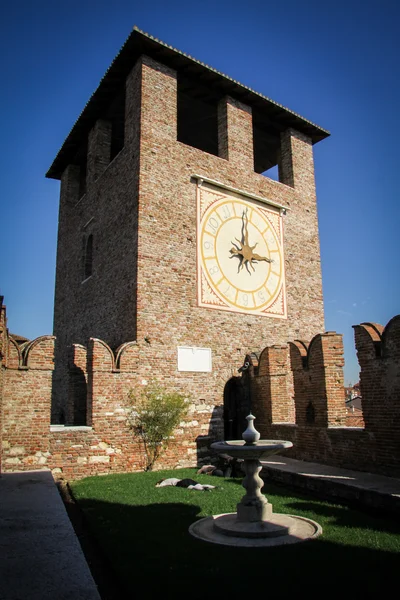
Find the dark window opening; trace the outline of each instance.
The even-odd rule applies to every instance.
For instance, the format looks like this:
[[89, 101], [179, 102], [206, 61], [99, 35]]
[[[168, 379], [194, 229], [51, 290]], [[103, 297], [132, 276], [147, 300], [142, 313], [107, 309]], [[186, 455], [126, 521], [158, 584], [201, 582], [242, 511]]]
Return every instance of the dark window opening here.
[[93, 259], [93, 235], [91, 234], [87, 237], [85, 249], [84, 266], [84, 279], [88, 278], [92, 275]]
[[218, 156], [218, 104], [219, 98], [211, 91], [197, 82], [195, 82], [178, 74], [177, 111], [177, 139], [181, 142], [209, 153]]
[[73, 407], [73, 424], [76, 426], [83, 425], [87, 425], [87, 386], [84, 372], [78, 367], [74, 365], [70, 370], [69, 377], [69, 393], [70, 397], [69, 400]]
[[278, 165], [280, 149], [280, 131], [276, 123], [273, 123], [264, 112], [258, 111], [257, 108], [253, 108], [253, 135], [254, 157], [254, 169], [256, 173], [262, 174], [274, 180], [279, 181]]
[[306, 409], [306, 422], [309, 424], [314, 424], [316, 419], [315, 409], [313, 403], [310, 401]]
[[114, 159], [117, 154], [121, 151], [124, 146], [125, 122], [125, 87], [123, 87], [116, 95], [110, 104], [108, 109], [104, 116], [104, 119], [110, 121], [112, 126], [110, 156], [110, 162]]

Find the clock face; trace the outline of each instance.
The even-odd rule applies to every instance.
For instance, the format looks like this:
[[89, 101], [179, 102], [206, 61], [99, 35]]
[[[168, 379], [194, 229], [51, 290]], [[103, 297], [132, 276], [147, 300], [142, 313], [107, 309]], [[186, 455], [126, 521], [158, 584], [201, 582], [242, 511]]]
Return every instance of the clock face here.
[[284, 283], [284, 269], [282, 237], [282, 219], [279, 210], [257, 201], [248, 199], [235, 193], [216, 190], [207, 185], [198, 188], [198, 262], [199, 284], [199, 305], [208, 307], [267, 316], [286, 317], [286, 309]]

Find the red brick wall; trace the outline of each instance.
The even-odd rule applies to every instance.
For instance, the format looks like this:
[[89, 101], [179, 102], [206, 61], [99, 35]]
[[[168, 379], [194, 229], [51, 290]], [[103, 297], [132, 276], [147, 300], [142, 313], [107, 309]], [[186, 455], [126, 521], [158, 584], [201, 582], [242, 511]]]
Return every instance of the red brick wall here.
[[[91, 408], [90, 418], [92, 427], [73, 428], [53, 426], [50, 436], [51, 467], [67, 477], [81, 477], [93, 474], [141, 470], [146, 465], [143, 448], [139, 440], [135, 439], [127, 421], [130, 406], [128, 398], [130, 390], [143, 385], [143, 377], [138, 368], [140, 360], [144, 360], [150, 351], [146, 346], [141, 347], [135, 342], [123, 344], [114, 354], [105, 342], [97, 339], [90, 339], [87, 355], [88, 404]], [[176, 430], [167, 450], [157, 464], [157, 468], [178, 467], [195, 465], [208, 446], [210, 440], [209, 433], [214, 407], [201, 403], [194, 405], [191, 401], [188, 416]], [[79, 346], [76, 357], [82, 367], [84, 362], [83, 349]], [[220, 431], [212, 437], [222, 437]], [[149, 372], [149, 381], [153, 374]]]
[[[274, 181], [254, 172], [252, 109], [230, 97], [221, 99], [219, 107], [219, 157], [177, 141], [177, 73], [145, 56], [137, 62], [126, 82], [125, 147], [105, 169], [107, 129], [103, 120], [93, 128], [89, 141], [87, 192], [79, 201], [68, 169], [64, 176], [61, 193], [56, 299], [55, 304], [56, 365], [66, 365], [68, 347], [75, 343], [83, 344], [91, 336], [104, 340], [113, 350], [126, 341], [136, 339], [138, 343], [151, 345], [151, 351], [144, 354], [139, 368], [144, 378], [157, 370], [157, 376], [201, 402], [214, 406], [222, 406], [224, 385], [231, 375], [236, 374], [246, 352], [258, 352], [268, 343], [281, 344], [294, 337], [311, 337], [323, 328], [323, 308], [312, 145], [309, 139], [290, 129], [282, 138], [281, 176], [287, 184]], [[288, 319], [279, 319], [209, 309], [197, 306], [196, 219], [196, 185], [192, 178], [193, 174], [201, 174], [230, 186], [290, 207], [284, 223]], [[182, 373], [177, 370], [177, 346], [195, 346], [211, 348], [213, 359], [213, 373]], [[65, 411], [68, 376], [65, 367], [57, 366], [53, 404], [53, 422], [57, 422], [63, 410], [69, 423], [73, 423], [73, 410]], [[78, 267], [81, 256], [82, 229], [94, 232], [93, 276], [82, 284]]]
[[54, 338], [50, 336], [42, 336], [24, 345], [21, 353], [13, 340], [9, 342], [9, 361], [4, 384], [3, 395], [2, 460], [4, 471], [11, 470], [27, 470], [47, 465], [48, 461], [49, 420], [51, 403], [52, 377], [54, 365]]
[[365, 427], [365, 423], [361, 410], [361, 414], [357, 414], [347, 413], [346, 418], [346, 423], [345, 423], [347, 427], [359, 427], [363, 428]]
[[[385, 328], [375, 324], [364, 324], [355, 327], [355, 339], [361, 371], [360, 382], [364, 417], [346, 414], [343, 380], [343, 349], [341, 336], [331, 332], [315, 336], [309, 344], [298, 341], [290, 344], [290, 363], [286, 371], [288, 393], [285, 399], [285, 368], [283, 348], [281, 361], [282, 369], [280, 386], [275, 388], [275, 398], [278, 405], [285, 411], [290, 402], [290, 381], [292, 378], [296, 416], [294, 424], [288, 415], [285, 424], [276, 422], [274, 415], [274, 372], [277, 356], [275, 347], [264, 349], [252, 382], [254, 411], [257, 416], [257, 425], [263, 437], [290, 439], [295, 447], [287, 453], [299, 459], [312, 461], [398, 476], [400, 472], [400, 317], [394, 317]], [[314, 409], [315, 422], [311, 423], [307, 418], [310, 402]]]
[[[18, 355], [18, 347], [11, 339], [9, 343], [11, 360], [6, 374], [2, 400], [2, 448], [3, 470], [8, 471], [48, 468], [69, 478], [77, 478], [101, 473], [143, 470], [145, 463], [144, 449], [128, 425], [129, 391], [143, 385], [144, 379], [138, 368], [140, 359], [146, 362], [146, 356], [150, 351], [146, 344], [141, 347], [135, 342], [123, 344], [114, 354], [105, 342], [97, 339], [90, 340], [88, 349], [81, 345], [75, 345], [73, 353], [73, 364], [69, 368], [78, 367], [87, 381], [88, 403], [88, 419], [91, 425], [78, 427], [50, 426], [50, 409], [52, 394], [52, 383], [54, 348], [54, 337], [45, 336], [28, 343]], [[201, 400], [195, 404], [189, 396], [189, 414], [176, 430], [167, 450], [157, 464], [157, 468], [171, 468], [195, 465], [209, 454], [210, 440], [223, 437], [221, 411]], [[153, 373], [148, 372], [148, 380], [152, 379]]]
[[362, 398], [362, 405], [366, 431], [374, 435], [376, 447], [375, 461], [386, 469], [397, 469], [399, 465], [400, 451], [400, 316], [396, 316], [388, 323], [384, 329], [379, 325], [371, 323], [365, 323], [354, 327], [357, 352], [360, 368], [360, 390]]
[[[337, 426], [337, 419], [345, 416], [344, 389], [340, 387], [343, 352], [340, 335], [330, 333], [316, 336], [309, 345], [297, 342], [290, 347], [281, 345], [265, 349], [258, 362], [254, 360], [246, 375], [251, 380], [254, 411], [257, 417], [257, 427], [265, 438], [293, 440], [294, 448], [288, 453], [296, 458], [393, 475], [400, 475], [399, 414], [400, 317], [394, 317], [385, 328], [366, 324], [355, 327], [357, 349], [361, 368], [361, 389], [365, 414], [365, 429], [341, 426], [352, 423], [348, 417]], [[101, 340], [91, 339], [88, 346], [76, 345], [73, 354], [75, 366], [80, 368], [87, 382], [89, 427], [50, 426], [54, 343], [53, 336], [44, 336], [19, 347], [4, 331], [2, 339], [3, 373], [3, 394], [0, 400], [1, 413], [2, 465], [4, 471], [49, 468], [71, 479], [102, 473], [141, 470], [145, 464], [143, 448], [128, 426], [129, 391], [143, 385], [144, 380], [150, 381], [156, 372], [140, 368], [151, 361], [152, 349], [148, 343], [127, 342], [114, 352]], [[199, 400], [190, 396], [190, 413], [176, 430], [168, 449], [157, 464], [157, 468], [189, 466], [208, 459], [210, 441], [223, 438], [221, 408], [207, 401], [205, 395]], [[315, 403], [315, 423], [308, 423], [304, 415], [310, 397]], [[173, 374], [163, 377], [162, 384], [183, 392]], [[293, 419], [293, 397], [297, 418]]]
[[257, 371], [257, 377], [251, 377], [252, 391], [252, 410], [257, 416], [257, 426], [260, 432], [267, 430], [272, 423], [289, 422], [294, 422], [295, 412], [293, 397], [291, 393], [291, 382], [288, 376], [289, 370], [288, 357], [288, 348], [285, 344], [280, 346], [276, 345], [264, 349], [260, 356]]
[[[90, 336], [106, 340], [114, 349], [122, 343], [136, 338], [137, 262], [138, 227], [139, 161], [140, 114], [141, 108], [141, 68], [139, 63], [126, 79], [126, 89], [125, 146], [110, 163], [106, 165], [111, 149], [109, 124], [102, 120], [95, 124], [89, 135], [86, 194], [79, 198], [79, 168], [71, 165], [66, 168], [61, 181], [55, 296], [54, 333], [57, 339], [55, 381], [52, 405], [52, 423], [66, 422], [72, 424], [74, 411], [68, 401], [69, 373], [68, 368], [69, 354], [72, 344], [86, 344]], [[91, 277], [84, 280], [82, 268], [82, 253], [83, 237], [93, 234], [93, 272]]]

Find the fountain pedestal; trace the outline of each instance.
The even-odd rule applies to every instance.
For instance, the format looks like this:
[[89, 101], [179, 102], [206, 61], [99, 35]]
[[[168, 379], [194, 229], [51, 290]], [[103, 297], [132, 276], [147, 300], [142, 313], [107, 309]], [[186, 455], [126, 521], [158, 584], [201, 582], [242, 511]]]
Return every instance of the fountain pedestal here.
[[277, 440], [260, 440], [260, 434], [254, 428], [254, 415], [247, 416], [248, 426], [242, 436], [244, 440], [214, 442], [211, 446], [217, 453], [222, 453], [244, 460], [244, 467], [245, 475], [242, 484], [246, 491], [237, 507], [237, 512], [209, 517], [199, 520], [190, 526], [189, 531], [192, 535], [203, 540], [226, 545], [247, 546], [268, 546], [295, 543], [318, 536], [322, 531], [319, 525], [313, 521], [292, 515], [274, 514], [272, 506], [261, 492], [264, 482], [259, 475], [262, 468], [261, 460], [284, 449], [292, 447], [292, 442]]
[[242, 484], [246, 491], [245, 495], [237, 506], [237, 521], [250, 522], [264, 521], [272, 515], [272, 506], [261, 492], [264, 482], [259, 476], [262, 466], [258, 459], [249, 459], [244, 462], [245, 477]]

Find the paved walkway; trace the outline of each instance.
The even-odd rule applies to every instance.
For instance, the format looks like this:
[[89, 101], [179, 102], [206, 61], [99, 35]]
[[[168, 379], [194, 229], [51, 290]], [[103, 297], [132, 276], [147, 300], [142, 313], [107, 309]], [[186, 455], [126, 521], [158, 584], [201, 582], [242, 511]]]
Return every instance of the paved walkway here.
[[333, 467], [316, 463], [300, 461], [282, 456], [273, 456], [267, 461], [263, 461], [262, 475], [275, 481], [290, 485], [334, 499], [348, 501], [374, 508], [388, 510], [395, 513], [400, 514], [400, 479], [386, 477], [374, 474]]
[[50, 471], [30, 471], [26, 472], [1, 474], [0, 479], [0, 600], [101, 600], [77, 538], [75, 534]]
[[[101, 600], [98, 592], [50, 471], [31, 471], [0, 475], [0, 600]], [[348, 500], [374, 507], [400, 513], [400, 479], [396, 479], [304, 462], [276, 455], [263, 463], [263, 474], [271, 479], [330, 497]]]

